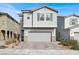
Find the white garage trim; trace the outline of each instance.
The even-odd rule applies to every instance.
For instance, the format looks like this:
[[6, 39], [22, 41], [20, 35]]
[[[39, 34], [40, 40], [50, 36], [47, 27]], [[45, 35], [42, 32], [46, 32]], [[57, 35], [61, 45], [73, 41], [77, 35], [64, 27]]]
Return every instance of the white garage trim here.
[[52, 40], [52, 33], [51, 32], [43, 31], [31, 31], [30, 33], [29, 31], [28, 37], [28, 41], [32, 41], [37, 42], [35, 41], [42, 42], [51, 42]]

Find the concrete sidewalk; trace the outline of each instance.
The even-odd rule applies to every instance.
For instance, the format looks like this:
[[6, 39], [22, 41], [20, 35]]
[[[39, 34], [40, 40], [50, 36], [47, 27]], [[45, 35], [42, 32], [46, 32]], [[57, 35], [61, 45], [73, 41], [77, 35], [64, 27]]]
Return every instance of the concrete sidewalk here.
[[0, 55], [79, 55], [79, 51], [71, 50], [37, 50], [25, 49], [0, 49]]

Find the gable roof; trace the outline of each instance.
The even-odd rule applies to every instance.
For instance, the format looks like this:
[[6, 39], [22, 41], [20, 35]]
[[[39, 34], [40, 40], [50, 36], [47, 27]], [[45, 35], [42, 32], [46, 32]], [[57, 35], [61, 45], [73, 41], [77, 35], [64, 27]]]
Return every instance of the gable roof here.
[[67, 18], [72, 16], [79, 17], [79, 15], [73, 14], [69, 15], [64, 17]]
[[1, 12], [0, 11], [0, 15], [5, 15], [12, 19], [12, 20], [18, 24], [21, 24], [17, 21], [11, 16], [7, 13]]
[[[78, 27], [79, 27], [79, 24], [75, 24], [77, 25], [74, 25], [70, 27], [66, 28], [67, 29], [72, 29]], [[64, 17], [67, 18], [72, 16], [79, 17], [79, 15], [74, 14], [70, 14], [72, 15], [66, 16]]]
[[33, 12], [43, 8], [47, 8], [57, 13], [58, 13], [58, 11], [54, 9], [47, 6], [42, 6], [44, 7], [37, 8], [30, 10], [22, 10], [20, 11], [27, 12]]
[[43, 8], [47, 8], [58, 13], [58, 11], [54, 9], [47, 6], [43, 6], [43, 7], [38, 8], [34, 10], [31, 11], [36, 11]]

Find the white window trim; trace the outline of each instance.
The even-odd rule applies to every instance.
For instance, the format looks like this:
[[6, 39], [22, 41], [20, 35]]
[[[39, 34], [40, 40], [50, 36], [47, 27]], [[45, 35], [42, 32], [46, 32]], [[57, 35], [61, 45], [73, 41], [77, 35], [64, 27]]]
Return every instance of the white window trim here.
[[[37, 20], [40, 21], [53, 21], [53, 13], [37, 13]], [[40, 20], [40, 14], [44, 14], [44, 20]], [[46, 18], [47, 14], [51, 14], [50, 17], [51, 17], [50, 20], [47, 20]], [[38, 14], [39, 14], [39, 15], [38, 16]]]
[[[76, 25], [78, 20], [77, 19], [73, 18], [71, 18], [69, 22], [70, 25]], [[74, 21], [75, 24], [72, 24], [73, 21]], [[74, 20], [72, 19], [74, 19], [76, 20]]]

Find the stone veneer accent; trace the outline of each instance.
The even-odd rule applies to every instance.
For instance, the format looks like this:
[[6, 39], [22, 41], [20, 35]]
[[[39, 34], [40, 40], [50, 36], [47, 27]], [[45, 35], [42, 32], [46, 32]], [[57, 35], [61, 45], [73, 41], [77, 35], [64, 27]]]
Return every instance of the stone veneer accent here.
[[[16, 20], [8, 14], [7, 13], [0, 13], [0, 42], [1, 40], [4, 40], [3, 38], [4, 38], [4, 36], [5, 36], [5, 40], [8, 40], [8, 39], [15, 39], [14, 37], [15, 37], [15, 35], [16, 35], [17, 38], [16, 39], [18, 39], [18, 35], [20, 35], [20, 23], [17, 22]], [[8, 34], [7, 34], [9, 30], [9, 38], [8, 38]], [[12, 32], [12, 38], [11, 38], [11, 32]], [[6, 33], [2, 33], [2, 31]], [[16, 34], [14, 35], [14, 34]], [[5, 35], [3, 36], [3, 35]]]

